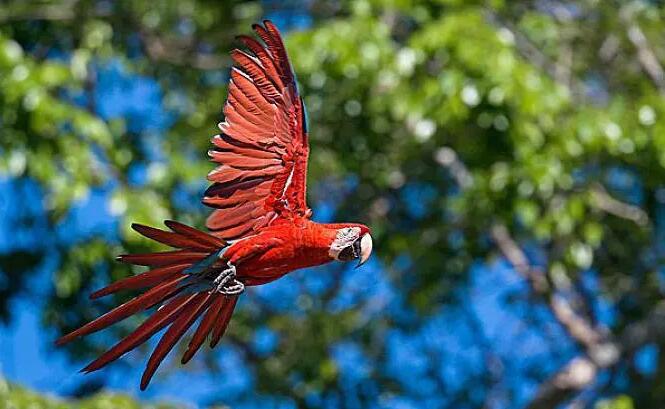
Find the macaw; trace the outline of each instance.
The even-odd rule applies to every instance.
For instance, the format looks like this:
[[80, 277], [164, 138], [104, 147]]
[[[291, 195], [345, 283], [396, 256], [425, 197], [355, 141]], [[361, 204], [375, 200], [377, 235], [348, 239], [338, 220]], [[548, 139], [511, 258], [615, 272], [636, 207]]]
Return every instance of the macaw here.
[[120, 255], [118, 261], [148, 267], [148, 271], [115, 282], [91, 294], [92, 300], [123, 290], [146, 289], [143, 293], [57, 340], [58, 345], [101, 330], [140, 311], [159, 306], [137, 329], [81, 370], [87, 373], [98, 370], [146, 341], [163, 328], [168, 327], [149, 358], [139, 386], [144, 390], [164, 358], [195, 322], [201, 318], [180, 362], [187, 363], [210, 335], [210, 348], [214, 347], [224, 334], [238, 299], [245, 287], [266, 284], [298, 269], [325, 264], [334, 260], [347, 261], [358, 260], [358, 267], [367, 261], [372, 251], [372, 240], [369, 227], [356, 223], [320, 224], [311, 220], [312, 212], [306, 204], [306, 178], [309, 149], [306, 111], [280, 34], [273, 22], [252, 25], [260, 40], [245, 35], [237, 37], [249, 50], [234, 49], [231, 54], [235, 64], [231, 70], [227, 99], [223, 111], [225, 120], [218, 125], [222, 133], [212, 138], [213, 149], [207, 153], [218, 166], [207, 175], [211, 185], [204, 194], [203, 203], [215, 209], [205, 222], [210, 233], [170, 220], [164, 221], [168, 231], [134, 223], [131, 227], [142, 235], [177, 250], [153, 253]]

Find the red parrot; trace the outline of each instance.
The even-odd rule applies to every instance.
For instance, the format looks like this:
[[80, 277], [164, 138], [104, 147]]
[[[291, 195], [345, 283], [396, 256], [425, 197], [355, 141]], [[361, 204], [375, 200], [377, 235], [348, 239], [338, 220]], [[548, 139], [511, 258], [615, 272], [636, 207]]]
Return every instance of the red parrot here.
[[164, 221], [169, 231], [137, 224], [131, 227], [144, 236], [177, 249], [155, 253], [122, 255], [117, 258], [122, 262], [149, 267], [149, 271], [117, 281], [91, 294], [93, 299], [124, 290], [146, 289], [143, 293], [57, 340], [58, 346], [103, 329], [140, 311], [159, 306], [138, 328], [84, 368], [83, 372], [96, 371], [140, 345], [162, 329], [168, 327], [149, 359], [141, 381], [141, 390], [145, 389], [162, 360], [195, 322], [201, 318], [182, 358], [183, 364], [189, 361], [210, 334], [210, 347], [217, 345], [225, 331], [239, 296], [247, 286], [261, 285], [273, 281], [294, 270], [324, 264], [334, 260], [345, 261], [358, 260], [358, 266], [367, 261], [373, 248], [369, 227], [354, 223], [324, 224], [311, 221], [312, 211], [306, 205], [306, 177], [309, 148], [305, 108], [280, 33], [272, 22], [265, 20], [262, 25], [256, 24], [252, 27], [260, 40], [247, 36], [237, 37], [250, 51], [233, 50], [231, 54], [236, 65], [232, 67], [227, 99], [223, 111], [226, 120], [218, 125], [222, 133], [212, 138], [213, 148], [208, 155], [219, 165], [207, 175], [211, 185], [204, 194], [203, 203], [215, 209], [206, 221], [210, 234], [174, 221]]

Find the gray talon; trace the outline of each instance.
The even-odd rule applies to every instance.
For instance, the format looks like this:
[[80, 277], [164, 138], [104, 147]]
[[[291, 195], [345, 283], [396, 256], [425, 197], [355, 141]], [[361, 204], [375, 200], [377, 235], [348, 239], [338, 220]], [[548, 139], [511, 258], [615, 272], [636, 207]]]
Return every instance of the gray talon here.
[[234, 279], [232, 284], [228, 286], [224, 287], [220, 290], [217, 291], [219, 292], [226, 295], [236, 295], [240, 294], [244, 291], [245, 285], [239, 281]]
[[227, 264], [228, 268], [224, 269], [219, 274], [213, 281], [214, 287], [213, 291], [219, 293], [227, 295], [236, 295], [242, 293], [244, 290], [244, 284], [235, 279], [236, 275], [236, 267], [229, 262]]
[[228, 282], [230, 278], [231, 278], [235, 277], [236, 271], [236, 267], [229, 262], [227, 264], [228, 268], [221, 271], [218, 276], [214, 279], [213, 283], [216, 285], [220, 285], [220, 284]]

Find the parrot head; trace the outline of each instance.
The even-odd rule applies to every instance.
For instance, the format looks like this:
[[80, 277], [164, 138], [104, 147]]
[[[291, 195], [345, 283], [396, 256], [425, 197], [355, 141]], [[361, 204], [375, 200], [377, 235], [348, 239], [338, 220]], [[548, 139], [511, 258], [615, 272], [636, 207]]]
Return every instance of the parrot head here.
[[366, 262], [370, 257], [372, 250], [372, 239], [368, 227], [360, 224], [352, 224], [337, 229], [335, 237], [330, 246], [328, 254], [334, 259], [340, 261], [349, 261], [358, 260], [357, 268]]

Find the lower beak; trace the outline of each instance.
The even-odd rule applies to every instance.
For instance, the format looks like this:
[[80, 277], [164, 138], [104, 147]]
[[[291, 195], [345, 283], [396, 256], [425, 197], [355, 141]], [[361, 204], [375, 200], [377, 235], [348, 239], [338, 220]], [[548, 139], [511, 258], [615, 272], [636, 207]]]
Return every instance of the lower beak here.
[[369, 233], [362, 236], [360, 243], [360, 254], [359, 261], [356, 267], [357, 268], [364, 264], [369, 258], [371, 254], [372, 250], [372, 239]]

